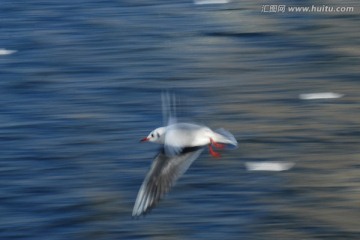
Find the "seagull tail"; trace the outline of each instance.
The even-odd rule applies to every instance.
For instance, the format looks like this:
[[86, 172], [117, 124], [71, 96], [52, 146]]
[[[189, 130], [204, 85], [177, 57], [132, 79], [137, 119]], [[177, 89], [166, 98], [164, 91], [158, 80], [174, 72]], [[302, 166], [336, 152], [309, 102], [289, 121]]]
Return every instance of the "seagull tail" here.
[[230, 145], [236, 148], [238, 145], [238, 143], [234, 136], [228, 131], [222, 128], [215, 130], [215, 135], [214, 139], [216, 142], [225, 144]]

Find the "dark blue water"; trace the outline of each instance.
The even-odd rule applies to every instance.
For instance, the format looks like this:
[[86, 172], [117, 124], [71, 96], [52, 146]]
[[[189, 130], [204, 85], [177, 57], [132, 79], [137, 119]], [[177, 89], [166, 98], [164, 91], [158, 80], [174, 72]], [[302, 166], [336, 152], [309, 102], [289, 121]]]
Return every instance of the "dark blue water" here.
[[[84, 0], [66, 3], [59, 1], [20, 2], [3, 0], [0, 5], [0, 48], [18, 51], [11, 55], [0, 55], [0, 239], [297, 239], [360, 239], [360, 153], [359, 38], [359, 4], [356, 0], [336, 3], [355, 7], [354, 13], [261, 13], [262, 1], [236, 1], [223, 5], [195, 5], [190, 1], [98, 1]], [[147, 217], [136, 220], [130, 217], [138, 189], [158, 148], [154, 145], [137, 142], [162, 123], [160, 92], [168, 88], [178, 94], [181, 104], [179, 111], [182, 117], [214, 128], [223, 127], [231, 131], [239, 141], [239, 149], [223, 153], [223, 159], [215, 160], [205, 151], [163, 201]], [[281, 172], [252, 172], [245, 169], [245, 161], [284, 161], [296, 163], [292, 170]], [[299, 93], [332, 92], [344, 94], [343, 98], [307, 101], [299, 99]]]

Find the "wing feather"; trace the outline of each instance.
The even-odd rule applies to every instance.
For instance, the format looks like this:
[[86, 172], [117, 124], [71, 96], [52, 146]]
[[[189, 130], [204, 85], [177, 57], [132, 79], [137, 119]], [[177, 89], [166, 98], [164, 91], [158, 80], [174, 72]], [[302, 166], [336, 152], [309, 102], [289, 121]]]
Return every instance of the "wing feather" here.
[[176, 117], [176, 98], [174, 94], [170, 94], [167, 90], [166, 92], [162, 92], [161, 98], [162, 102], [162, 110], [164, 126], [175, 124], [177, 122]]
[[190, 166], [195, 159], [197, 159], [203, 150], [203, 148], [196, 147], [188, 149], [179, 155], [175, 156], [167, 156], [163, 150], [158, 154], [153, 162], [151, 167], [140, 188], [135, 202], [132, 215], [136, 217], [145, 214], [151, 210], [171, 188], [174, 185], [178, 178], [182, 176]]

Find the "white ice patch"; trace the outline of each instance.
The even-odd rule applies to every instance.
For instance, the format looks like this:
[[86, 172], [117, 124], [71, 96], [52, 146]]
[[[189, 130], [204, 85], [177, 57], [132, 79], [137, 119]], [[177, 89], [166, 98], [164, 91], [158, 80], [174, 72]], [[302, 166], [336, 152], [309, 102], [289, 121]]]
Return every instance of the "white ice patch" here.
[[12, 50], [4, 49], [0, 48], [0, 55], [8, 55], [12, 54], [16, 52], [16, 50]]
[[199, 5], [214, 4], [225, 4], [230, 2], [230, 0], [194, 0], [194, 4]]
[[299, 97], [300, 99], [305, 100], [323, 99], [333, 99], [340, 98], [344, 96], [343, 94], [334, 93], [330, 92], [325, 92], [323, 93], [316, 93], [300, 94]]
[[295, 164], [296, 163], [288, 162], [275, 162], [271, 161], [273, 162], [246, 162], [245, 165], [248, 171], [283, 171], [291, 169]]

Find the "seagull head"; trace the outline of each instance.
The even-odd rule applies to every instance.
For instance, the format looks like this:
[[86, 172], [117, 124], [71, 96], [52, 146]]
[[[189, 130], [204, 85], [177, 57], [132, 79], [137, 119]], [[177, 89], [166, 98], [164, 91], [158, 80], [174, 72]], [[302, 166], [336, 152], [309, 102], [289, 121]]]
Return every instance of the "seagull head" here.
[[160, 127], [150, 132], [150, 134], [148, 136], [140, 140], [140, 142], [152, 142], [157, 143], [164, 144], [165, 135], [166, 129], [166, 127]]

